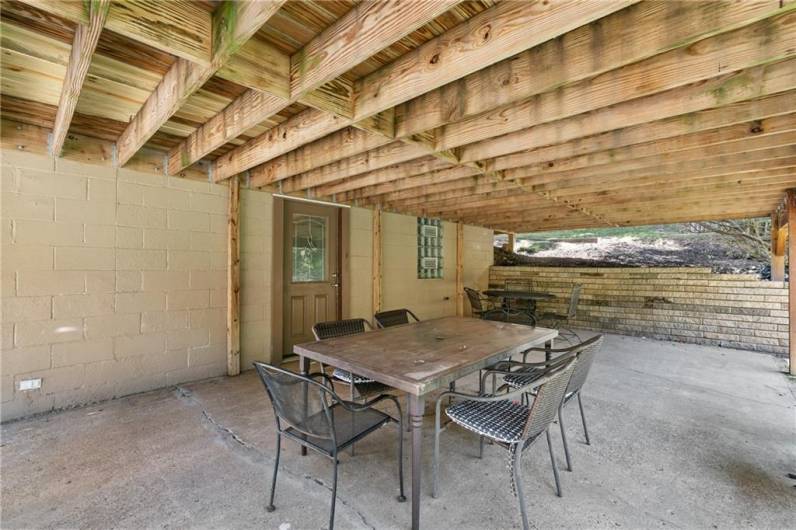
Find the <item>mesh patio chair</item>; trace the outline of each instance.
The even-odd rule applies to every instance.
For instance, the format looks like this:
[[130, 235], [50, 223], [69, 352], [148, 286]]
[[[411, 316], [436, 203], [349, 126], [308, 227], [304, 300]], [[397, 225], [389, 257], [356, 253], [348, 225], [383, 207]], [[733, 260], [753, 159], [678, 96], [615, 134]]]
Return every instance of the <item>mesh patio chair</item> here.
[[468, 298], [471, 308], [472, 315], [482, 319], [488, 314], [497, 312], [494, 305], [489, 299], [485, 297], [478, 291], [468, 287], [463, 287]]
[[[507, 279], [504, 283], [505, 290], [510, 291], [533, 292], [533, 284], [532, 280], [526, 279]], [[534, 300], [522, 300], [514, 299], [511, 303], [512, 310], [518, 310], [533, 315], [536, 309], [536, 304]]]
[[[603, 335], [598, 335], [571, 347], [550, 350], [552, 354], [560, 354], [547, 362], [535, 363], [505, 361], [497, 365], [495, 370], [488, 371], [485, 375], [504, 374], [503, 382], [512, 388], [517, 389], [526, 386], [545, 374], [545, 370], [552, 364], [559, 363], [558, 359], [575, 354], [577, 362], [559, 411], [559, 423], [568, 470], [572, 472], [572, 464], [562, 414], [563, 409], [573, 398], [577, 397], [584, 433], [586, 444], [590, 446], [590, 441], [582, 401], [581, 390], [587, 378], [595, 356], [601, 350], [604, 339]], [[545, 352], [544, 348], [531, 348], [523, 354], [524, 361], [528, 354], [534, 352]]]
[[[280, 457], [281, 441], [283, 436], [296, 442], [331, 459], [333, 463], [332, 493], [329, 528], [333, 530], [335, 513], [339, 452], [391, 422], [398, 423], [398, 450], [399, 502], [405, 502], [403, 479], [403, 451], [401, 409], [397, 399], [393, 396], [383, 395], [362, 404], [345, 401], [334, 392], [330, 378], [321, 373], [304, 376], [265, 363], [255, 362], [254, 364], [273, 406], [277, 429], [276, 454], [269, 501], [266, 510], [272, 513], [275, 509], [274, 500]], [[393, 417], [373, 407], [384, 400], [392, 401], [397, 410], [397, 416]]]
[[[524, 530], [529, 528], [521, 478], [521, 459], [523, 451], [545, 434], [551, 459], [557, 494], [561, 496], [561, 488], [549, 431], [549, 427], [555, 418], [566, 391], [569, 381], [577, 362], [573, 354], [568, 357], [562, 357], [546, 371], [544, 375], [528, 385], [501, 394], [475, 395], [453, 392], [444, 392], [436, 399], [433, 466], [433, 498], [438, 496], [440, 413], [441, 400], [453, 395], [458, 401], [444, 410], [451, 421], [479, 435], [482, 441], [486, 438], [509, 451], [509, 466], [511, 473], [513, 494], [518, 497], [521, 516]], [[535, 390], [536, 394], [531, 404], [517, 401]], [[484, 451], [482, 442], [479, 456]]]
[[[358, 334], [373, 329], [370, 323], [366, 319], [356, 318], [316, 323], [312, 328], [316, 340], [321, 340]], [[365, 398], [386, 391], [387, 387], [368, 378], [354, 374], [336, 367], [332, 374], [333, 378], [348, 384], [350, 391], [349, 397], [352, 402], [358, 397]]]
[[403, 308], [401, 309], [383, 311], [375, 313], [374, 317], [377, 327], [384, 328], [399, 325], [407, 324], [411, 322], [410, 317], [416, 322], [421, 321], [411, 310]]
[[548, 312], [539, 314], [537, 320], [544, 326], [559, 330], [559, 335], [563, 340], [569, 344], [574, 344], [582, 341], [580, 338], [572, 329], [563, 326], [575, 318], [582, 289], [582, 285], [576, 283], [571, 290], [567, 313], [564, 315], [558, 313]]

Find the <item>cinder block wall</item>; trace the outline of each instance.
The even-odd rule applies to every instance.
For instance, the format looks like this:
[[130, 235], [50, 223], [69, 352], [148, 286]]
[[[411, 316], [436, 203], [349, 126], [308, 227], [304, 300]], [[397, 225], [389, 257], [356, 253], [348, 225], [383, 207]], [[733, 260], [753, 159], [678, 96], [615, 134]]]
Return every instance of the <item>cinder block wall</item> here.
[[536, 289], [553, 293], [557, 296], [555, 301], [538, 305], [542, 311], [565, 312], [572, 284], [583, 284], [583, 290], [574, 327], [645, 336], [656, 339], [713, 345], [784, 354], [788, 347], [788, 301], [787, 284], [781, 282], [759, 281], [755, 275], [721, 274], [712, 273], [709, 268], [585, 268], [503, 267], [493, 266], [490, 273], [490, 286], [501, 287], [508, 278], [524, 278], [532, 280]]
[[[443, 244], [444, 262], [443, 279], [417, 279], [417, 217], [385, 212], [382, 217], [382, 304], [384, 309], [408, 308], [424, 319], [455, 315], [456, 307], [456, 224], [443, 222]], [[352, 279], [349, 316], [371, 319], [372, 312], [372, 211], [360, 208], [352, 208], [350, 228], [350, 275]], [[464, 226], [464, 244], [463, 267], [464, 285], [482, 289], [487, 287], [489, 268], [493, 262], [492, 231], [481, 227]], [[469, 315], [469, 306], [465, 300], [465, 312]]]
[[[2, 354], [1, 358], [2, 420], [226, 373], [226, 225], [227, 187], [155, 174], [83, 164], [61, 159], [3, 150], [2, 155], [2, 307]], [[246, 190], [242, 194], [242, 309], [244, 362], [270, 355], [270, 228], [271, 195]], [[19, 391], [20, 379], [42, 378], [41, 390]]]

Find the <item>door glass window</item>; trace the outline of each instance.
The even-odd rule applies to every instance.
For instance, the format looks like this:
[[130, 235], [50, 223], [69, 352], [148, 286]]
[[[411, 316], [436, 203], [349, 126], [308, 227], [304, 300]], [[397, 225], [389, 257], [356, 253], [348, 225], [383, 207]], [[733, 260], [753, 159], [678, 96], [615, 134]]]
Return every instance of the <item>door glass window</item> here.
[[292, 282], [317, 282], [326, 280], [326, 239], [327, 217], [295, 213], [292, 218]]

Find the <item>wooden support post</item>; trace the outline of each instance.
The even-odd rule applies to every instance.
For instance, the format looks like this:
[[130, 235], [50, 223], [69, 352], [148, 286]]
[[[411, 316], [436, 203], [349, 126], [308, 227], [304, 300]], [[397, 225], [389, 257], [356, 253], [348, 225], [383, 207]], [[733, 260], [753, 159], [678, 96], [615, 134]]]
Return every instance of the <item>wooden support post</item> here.
[[792, 189], [787, 191], [785, 204], [788, 240], [789, 274], [789, 374], [796, 377], [796, 282], [793, 281], [796, 274], [796, 189]]
[[373, 313], [380, 311], [382, 306], [382, 212], [379, 208], [372, 211], [372, 309]]
[[464, 227], [464, 223], [456, 223], [456, 298], [456, 312], [457, 316], [464, 316], [464, 281], [463, 277]]
[[237, 376], [240, 372], [240, 260], [239, 227], [240, 186], [239, 177], [231, 178], [229, 186], [228, 215], [227, 262], [227, 363], [229, 376]]
[[516, 244], [515, 237], [515, 233], [512, 232], [508, 234], [508, 249], [511, 253], [515, 251], [515, 242]]
[[784, 281], [785, 275], [785, 241], [787, 238], [787, 227], [781, 226], [779, 214], [776, 212], [771, 215], [771, 281]]

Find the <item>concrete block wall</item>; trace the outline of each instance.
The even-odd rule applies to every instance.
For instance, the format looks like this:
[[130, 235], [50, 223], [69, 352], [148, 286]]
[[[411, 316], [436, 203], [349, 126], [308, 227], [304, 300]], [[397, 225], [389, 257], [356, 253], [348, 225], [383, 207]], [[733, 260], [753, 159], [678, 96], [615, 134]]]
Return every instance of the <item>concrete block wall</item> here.
[[[2, 420], [226, 373], [226, 229], [227, 187], [161, 175], [85, 164], [43, 156], [4, 150], [2, 154], [2, 314], [2, 353], [1, 357]], [[243, 346], [254, 354], [268, 354], [269, 315], [270, 257], [270, 194], [246, 191], [242, 192], [242, 293], [244, 322]], [[40, 377], [43, 383], [39, 390], [19, 391], [19, 381]]]
[[[443, 279], [417, 279], [417, 217], [385, 212], [382, 217], [382, 304], [384, 309], [407, 307], [424, 319], [454, 315], [456, 311], [456, 224], [443, 222], [443, 244], [444, 262]], [[349, 316], [369, 318], [373, 316], [371, 291], [372, 265], [372, 211], [360, 208], [352, 208], [350, 218], [350, 275], [352, 279]], [[493, 262], [492, 231], [481, 227], [465, 226], [464, 235], [464, 285], [485, 289], [488, 282], [489, 268]], [[469, 313], [469, 307], [465, 301], [465, 311]]]
[[583, 284], [583, 290], [574, 327], [643, 336], [656, 339], [721, 346], [781, 354], [788, 352], [788, 292], [786, 283], [759, 280], [753, 275], [712, 273], [709, 268], [557, 268], [514, 266], [504, 267], [492, 266], [489, 285], [501, 288], [509, 278], [532, 279], [535, 289], [553, 293], [557, 297], [554, 301], [538, 304], [541, 311], [565, 312], [573, 284]]

